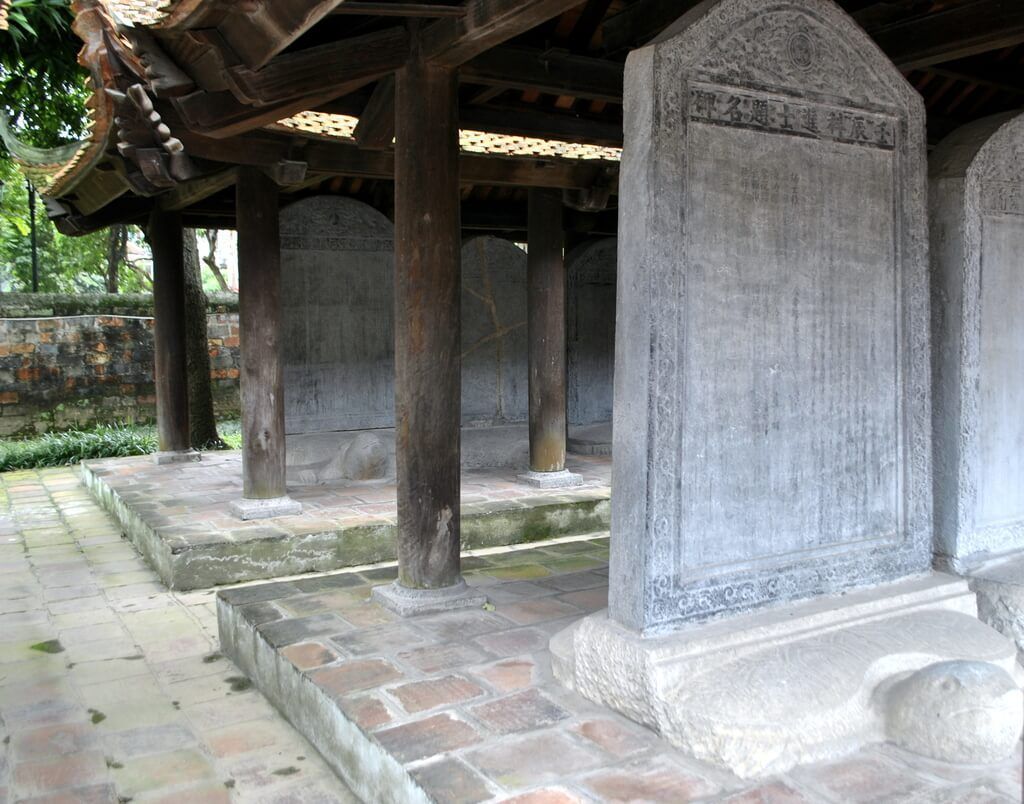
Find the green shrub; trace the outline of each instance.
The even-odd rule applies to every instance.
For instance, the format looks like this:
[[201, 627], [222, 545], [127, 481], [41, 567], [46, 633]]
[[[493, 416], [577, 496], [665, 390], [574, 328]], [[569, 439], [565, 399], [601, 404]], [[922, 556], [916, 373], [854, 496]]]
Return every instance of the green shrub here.
[[[92, 430], [73, 430], [49, 433], [29, 439], [0, 441], [0, 472], [7, 471], [73, 465], [83, 460], [151, 454], [159, 449], [155, 426], [118, 424], [101, 426]], [[240, 421], [218, 422], [219, 433], [226, 449], [240, 449], [242, 440]]]
[[236, 450], [241, 449], [242, 445], [241, 423], [237, 421], [218, 422], [218, 433], [222, 441], [226, 444], [228, 449]]
[[29, 440], [0, 442], [0, 471], [73, 465], [84, 459], [119, 457], [148, 454], [157, 451], [157, 439], [153, 427], [133, 427], [122, 425], [106, 425], [91, 431], [70, 431], [46, 434]]

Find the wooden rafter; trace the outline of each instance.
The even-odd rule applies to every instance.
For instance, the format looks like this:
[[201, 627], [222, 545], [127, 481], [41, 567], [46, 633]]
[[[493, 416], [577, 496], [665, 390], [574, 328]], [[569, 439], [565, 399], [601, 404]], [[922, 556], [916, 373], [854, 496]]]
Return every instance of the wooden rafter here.
[[240, 101], [258, 106], [287, 102], [298, 98], [324, 94], [326, 86], [335, 83], [345, 86], [364, 80], [374, 80], [397, 69], [408, 57], [409, 37], [405, 27], [394, 27], [359, 37], [341, 40], [328, 44], [278, 56], [262, 69], [253, 70], [244, 65], [231, 66], [226, 71], [232, 90]]
[[426, 59], [442, 65], [454, 67], [462, 65], [484, 52], [555, 17], [578, 4], [581, 0], [467, 0], [465, 16], [441, 20], [430, 25], [423, 31], [422, 52]]

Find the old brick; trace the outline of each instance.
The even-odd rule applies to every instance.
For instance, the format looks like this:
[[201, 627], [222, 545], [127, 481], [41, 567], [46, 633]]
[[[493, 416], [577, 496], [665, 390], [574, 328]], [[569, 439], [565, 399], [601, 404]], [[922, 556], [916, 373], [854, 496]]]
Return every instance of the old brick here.
[[397, 699], [405, 710], [411, 714], [438, 707], [452, 705], [481, 696], [484, 692], [480, 686], [460, 676], [449, 675], [441, 678], [412, 682], [389, 690], [390, 694]]

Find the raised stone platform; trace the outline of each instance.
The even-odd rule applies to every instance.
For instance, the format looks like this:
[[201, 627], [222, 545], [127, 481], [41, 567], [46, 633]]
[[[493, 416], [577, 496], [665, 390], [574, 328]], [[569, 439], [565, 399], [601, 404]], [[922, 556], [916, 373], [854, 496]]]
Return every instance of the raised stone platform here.
[[[1018, 801], [1021, 787], [1020, 757], [989, 765], [956, 765], [924, 759], [890, 744], [874, 745], [836, 761], [813, 764], [751, 783], [684, 754], [649, 730], [560, 686], [552, 677], [548, 639], [570, 623], [605, 606], [607, 539], [578, 539], [526, 549], [487, 551], [463, 558], [466, 578], [493, 602], [493, 610], [467, 610], [401, 620], [368, 599], [371, 586], [393, 579], [395, 570], [379, 569], [225, 590], [218, 595], [221, 647], [319, 750], [334, 770], [367, 802], [461, 802], [525, 800], [566, 803], [593, 801], [865, 802]], [[743, 679], [735, 679], [737, 692], [744, 691]]]
[[[395, 559], [396, 490], [390, 481], [289, 487], [289, 498], [302, 505], [300, 514], [245, 522], [230, 512], [230, 505], [242, 497], [241, 452], [212, 452], [197, 463], [155, 465], [148, 456], [84, 462], [81, 478], [171, 589], [184, 590], [362, 565]], [[528, 542], [606, 530], [609, 522], [610, 459], [581, 455], [570, 460], [570, 469], [583, 477], [583, 485], [568, 489], [539, 490], [517, 482], [515, 469], [465, 470], [462, 485], [462, 541], [467, 549]]]

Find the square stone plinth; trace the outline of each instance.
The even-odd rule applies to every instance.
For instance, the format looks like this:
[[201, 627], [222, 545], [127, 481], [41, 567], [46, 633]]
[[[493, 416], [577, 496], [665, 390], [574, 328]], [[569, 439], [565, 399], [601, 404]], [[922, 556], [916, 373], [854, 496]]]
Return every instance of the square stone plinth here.
[[567, 470], [552, 472], [536, 472], [532, 470], [518, 475], [518, 480], [534, 487], [544, 489], [571, 488], [582, 485], [583, 481], [581, 476]]
[[375, 587], [372, 591], [372, 599], [387, 609], [403, 617], [470, 608], [482, 608], [487, 602], [486, 595], [478, 590], [468, 586], [461, 578], [458, 584], [440, 589], [414, 589], [406, 587], [397, 581], [387, 585]]
[[199, 462], [202, 454], [195, 450], [190, 449], [188, 450], [162, 451], [155, 453], [152, 457], [153, 463], [157, 465], [162, 465]]
[[265, 499], [249, 499], [245, 498], [231, 502], [229, 506], [232, 513], [240, 519], [245, 521], [250, 520], [269, 519], [279, 517], [295, 516], [301, 513], [302, 509], [301, 504], [287, 496]]
[[[801, 802], [877, 800], [869, 775], [857, 789], [849, 780], [850, 768], [872, 768], [879, 779], [899, 778], [907, 800], [957, 800], [954, 791], [989, 790], [993, 801], [1015, 800], [1020, 786], [1019, 761], [980, 766], [956, 766], [917, 758], [888, 744], [876, 745], [844, 759], [750, 782], [689, 756], [646, 728], [561, 686], [552, 677], [548, 639], [574, 618], [597, 613], [606, 591], [607, 538], [547, 543], [533, 549], [492, 551], [465, 556], [467, 582], [492, 600], [494, 610], [466, 609], [402, 619], [367, 598], [380, 572], [369, 570], [222, 591], [217, 602], [222, 648], [321, 753], [364, 801], [473, 802], [687, 801], [691, 800]], [[803, 678], [827, 677], [829, 665], [813, 660]], [[526, 625], [519, 613], [528, 609], [533, 614]], [[739, 693], [745, 682], [734, 678]]]

